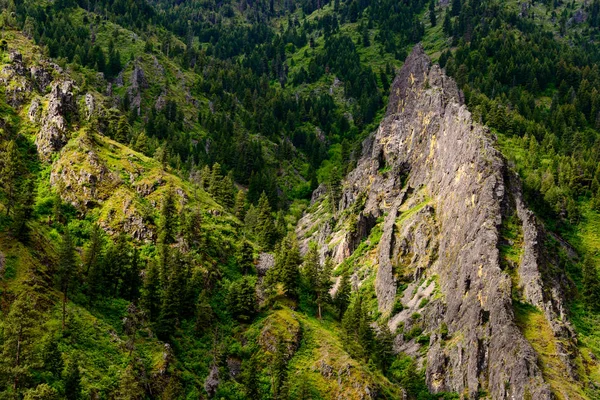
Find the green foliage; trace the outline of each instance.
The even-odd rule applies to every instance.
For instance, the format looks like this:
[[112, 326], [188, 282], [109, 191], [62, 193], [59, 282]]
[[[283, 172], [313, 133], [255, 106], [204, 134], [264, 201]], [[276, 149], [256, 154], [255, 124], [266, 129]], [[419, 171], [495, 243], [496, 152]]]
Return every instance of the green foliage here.
[[245, 276], [243, 278], [230, 284], [227, 300], [228, 306], [231, 312], [238, 320], [246, 322], [250, 321], [256, 312], [257, 299], [256, 296], [256, 281], [255, 277]]
[[297, 299], [300, 280], [300, 272], [299, 268], [302, 261], [298, 245], [297, 240], [293, 233], [289, 233], [280, 243], [277, 248], [274, 267], [269, 270], [265, 278], [265, 282], [268, 288], [273, 291], [277, 284], [281, 284], [284, 294], [291, 299]]
[[582, 283], [583, 289], [582, 294], [585, 301], [589, 308], [596, 311], [600, 311], [600, 278], [598, 274], [598, 271], [592, 260], [589, 257], [584, 259], [582, 270]]
[[338, 312], [338, 319], [342, 320], [342, 316], [345, 314], [350, 302], [351, 289], [350, 279], [348, 274], [343, 274], [340, 279], [340, 282], [336, 292], [333, 300]]
[[169, 188], [167, 191], [162, 203], [161, 214], [161, 218], [159, 240], [164, 245], [168, 245], [175, 242], [178, 225], [177, 210], [175, 203], [175, 195], [173, 189]]
[[81, 374], [78, 361], [75, 359], [70, 362], [67, 366], [64, 373], [64, 384], [65, 398], [68, 400], [77, 400], [81, 398]]
[[36, 337], [40, 314], [38, 310], [39, 304], [37, 296], [32, 293], [23, 293], [13, 302], [7, 315], [3, 322], [1, 334], [2, 341], [0, 359], [0, 388], [16, 396], [21, 392], [21, 388], [31, 376], [34, 369], [40, 366], [40, 354], [36, 349]]

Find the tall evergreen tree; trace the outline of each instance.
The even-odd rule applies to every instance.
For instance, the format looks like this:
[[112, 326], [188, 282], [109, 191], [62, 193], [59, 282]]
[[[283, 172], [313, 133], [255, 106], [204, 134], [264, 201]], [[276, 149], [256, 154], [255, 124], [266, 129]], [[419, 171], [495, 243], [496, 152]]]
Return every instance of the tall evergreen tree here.
[[149, 261], [146, 269], [143, 292], [142, 295], [142, 304], [146, 311], [150, 321], [156, 321], [158, 318], [160, 310], [161, 289], [160, 280], [160, 273], [157, 265], [153, 260]]
[[239, 264], [243, 274], [245, 275], [251, 273], [254, 268], [254, 249], [248, 240], [244, 241], [240, 250], [239, 259]]
[[429, 15], [431, 26], [434, 27], [436, 26], [437, 22], [435, 10], [435, 1], [437, 0], [431, 0], [429, 4]]
[[273, 247], [275, 236], [275, 226], [274, 226], [271, 208], [265, 192], [263, 192], [260, 197], [257, 208], [257, 219], [255, 229], [258, 241], [263, 248], [268, 249]]
[[340, 320], [342, 317], [346, 311], [350, 303], [351, 288], [349, 276], [346, 272], [341, 278], [340, 283], [334, 297], [334, 303], [339, 312], [338, 316]]
[[162, 338], [167, 338], [173, 333], [173, 329], [179, 325], [182, 308], [181, 299], [181, 294], [186, 292], [186, 286], [184, 268], [181, 252], [176, 249], [170, 257], [170, 269], [167, 283], [161, 299], [161, 307], [159, 317], [156, 326], [157, 335]]
[[272, 288], [277, 284], [281, 284], [283, 290], [286, 295], [293, 299], [297, 298], [300, 279], [300, 272], [299, 268], [302, 260], [296, 238], [293, 233], [289, 233], [278, 246], [274, 267], [267, 272], [265, 283]]
[[22, 241], [26, 241], [29, 236], [29, 232], [28, 221], [33, 217], [36, 192], [35, 180], [30, 179], [22, 183], [23, 188], [20, 190], [19, 199], [14, 211], [12, 230], [16, 238]]
[[582, 268], [583, 284], [583, 298], [589, 308], [593, 310], [600, 310], [600, 279], [598, 275], [598, 271], [594, 263], [590, 257], [585, 257]]
[[203, 218], [199, 208], [195, 208], [187, 211], [184, 216], [184, 230], [183, 234], [186, 244], [189, 249], [198, 249], [202, 245], [203, 235], [202, 229], [203, 225]]
[[174, 243], [176, 238], [178, 224], [177, 217], [177, 209], [175, 203], [175, 195], [173, 189], [169, 187], [163, 199], [161, 210], [160, 229], [159, 240], [162, 245], [168, 245]]
[[75, 246], [69, 228], [65, 226], [58, 252], [58, 256], [57, 283], [59, 288], [63, 294], [62, 307], [62, 328], [65, 329], [66, 315], [66, 304], [68, 300], [69, 291], [75, 287], [77, 267], [76, 261]]
[[40, 324], [40, 315], [37, 309], [38, 305], [38, 300], [35, 294], [22, 292], [12, 304], [3, 324], [3, 332], [0, 332], [2, 341], [0, 343], [0, 378], [7, 377], [7, 383], [1, 386], [10, 387], [13, 394], [18, 398], [22, 382], [29, 377], [34, 368], [38, 367], [37, 353], [35, 352], [34, 347]]
[[70, 362], [65, 370], [64, 379], [64, 384], [65, 398], [68, 400], [77, 400], [81, 398], [81, 373], [78, 361], [75, 359]]
[[238, 190], [236, 195], [233, 212], [234, 210], [234, 215], [241, 221], [243, 221], [245, 217], [246, 209], [246, 196], [244, 191], [242, 190]]
[[21, 170], [21, 158], [15, 141], [11, 140], [4, 145], [0, 154], [0, 188], [5, 201], [6, 214], [9, 215], [19, 196], [19, 190]]

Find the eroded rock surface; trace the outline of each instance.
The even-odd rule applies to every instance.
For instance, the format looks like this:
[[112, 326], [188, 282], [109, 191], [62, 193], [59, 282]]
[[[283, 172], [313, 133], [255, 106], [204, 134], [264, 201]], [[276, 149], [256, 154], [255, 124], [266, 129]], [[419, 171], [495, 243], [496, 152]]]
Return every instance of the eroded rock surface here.
[[47, 161], [51, 159], [52, 154], [61, 150], [66, 144], [68, 140], [68, 118], [74, 116], [77, 111], [77, 106], [74, 93], [74, 82], [70, 80], [64, 80], [53, 83], [47, 107], [42, 118], [42, 126], [36, 138], [36, 144], [40, 157]]
[[[521, 293], [519, 300], [530, 304], [542, 311], [552, 329], [564, 370], [574, 382], [577, 378], [572, 359], [577, 352], [565, 309], [565, 292], [570, 286], [557, 261], [544, 247], [545, 234], [543, 228], [523, 202], [518, 178], [509, 171], [488, 129], [472, 121], [456, 83], [428, 59], [421, 46], [417, 45], [394, 81], [386, 114], [379, 128], [363, 144], [363, 153], [355, 169], [346, 178], [340, 203], [334, 215], [318, 203], [323, 195], [313, 197], [315, 203], [299, 223], [298, 233], [302, 244], [314, 239], [338, 264], [354, 253], [357, 241], [366, 240], [365, 265], [351, 261], [352, 281], [355, 288], [367, 283], [369, 274], [376, 274], [374, 287], [380, 311], [397, 334], [396, 349], [413, 355], [425, 362], [427, 383], [432, 391], [452, 391], [474, 399], [484, 390], [494, 399], [554, 399], [550, 384], [544, 380], [538, 355], [517, 325], [514, 308], [515, 293]], [[503, 223], [510, 216], [516, 217], [524, 238], [519, 244], [520, 260], [512, 269], [504, 263], [499, 249]], [[370, 244], [370, 228], [359, 231], [351, 219], [366, 215], [370, 220], [379, 219], [382, 232], [378, 243]], [[407, 332], [418, 330], [431, 339], [418, 341]], [[313, 227], [326, 223], [331, 226], [327, 235], [316, 232]], [[420, 357], [422, 345], [427, 345], [426, 358]]]

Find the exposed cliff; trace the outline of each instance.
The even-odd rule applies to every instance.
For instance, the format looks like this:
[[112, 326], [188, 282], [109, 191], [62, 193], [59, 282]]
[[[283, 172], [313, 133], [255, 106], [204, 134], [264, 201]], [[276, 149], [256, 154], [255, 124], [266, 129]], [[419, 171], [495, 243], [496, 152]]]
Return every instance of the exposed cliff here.
[[[577, 398], [582, 397], [576, 368], [578, 355], [565, 307], [565, 296], [570, 286], [554, 255], [548, 250], [546, 232], [522, 200], [519, 180], [509, 169], [495, 145], [493, 136], [485, 127], [473, 122], [455, 82], [436, 65], [431, 65], [421, 46], [416, 46], [393, 83], [387, 112], [380, 126], [363, 144], [363, 152], [357, 166], [346, 178], [342, 197], [336, 215], [330, 215], [323, 195], [299, 223], [298, 234], [305, 243], [315, 239], [341, 266], [337, 269], [351, 272], [356, 289], [371, 290], [376, 296], [378, 313], [396, 334], [396, 349], [426, 360], [427, 382], [432, 391], [454, 391], [473, 399], [485, 392], [494, 399], [550, 399], [556, 395]], [[554, 347], [551, 366], [524, 335], [526, 320], [517, 315], [524, 305], [540, 313]], [[508, 242], [504, 239], [507, 221], [517, 221], [509, 227], [517, 230], [521, 240]], [[312, 227], [326, 222], [333, 227], [330, 234], [324, 235]], [[555, 385], [551, 378], [558, 368], [562, 374], [563, 385]], [[510, 263], [504, 250], [508, 246], [518, 256]], [[423, 332], [418, 342], [410, 332]]]

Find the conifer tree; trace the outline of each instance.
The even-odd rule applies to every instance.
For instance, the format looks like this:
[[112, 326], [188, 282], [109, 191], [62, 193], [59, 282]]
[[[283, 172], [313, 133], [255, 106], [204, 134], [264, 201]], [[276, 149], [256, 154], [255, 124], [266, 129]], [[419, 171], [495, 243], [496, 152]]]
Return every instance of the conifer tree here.
[[133, 365], [129, 364], [122, 374], [120, 378], [118, 387], [114, 396], [114, 400], [139, 400], [145, 398], [145, 392], [143, 387], [136, 375], [136, 372]]
[[167, 191], [162, 203], [161, 211], [160, 230], [159, 240], [162, 245], [168, 245], [174, 243], [176, 238], [177, 228], [178, 223], [177, 218], [177, 209], [175, 203], [175, 197], [173, 189], [169, 188]]
[[143, 283], [141, 277], [141, 262], [138, 248], [134, 248], [131, 255], [130, 263], [126, 266], [126, 270], [124, 276], [124, 282], [122, 294], [124, 298], [135, 303], [137, 303], [141, 287]]
[[243, 221], [245, 217], [246, 209], [246, 196], [244, 191], [242, 190], [238, 190], [236, 195], [233, 212], [236, 217], [241, 221]]
[[181, 294], [185, 292], [186, 288], [185, 281], [184, 267], [181, 253], [176, 249], [170, 258], [170, 269], [167, 283], [161, 301], [161, 307], [156, 329], [158, 335], [162, 338], [168, 338], [173, 331], [173, 329], [179, 325], [182, 307], [181, 300]]
[[429, 4], [429, 14], [430, 22], [432, 27], [435, 27], [437, 23], [435, 11], [435, 1], [437, 0], [431, 0]]
[[448, 10], [445, 13], [443, 24], [443, 28], [442, 26], [443, 31], [447, 36], [451, 36], [453, 32], [452, 23], [450, 13]]
[[317, 277], [317, 281], [315, 286], [315, 290], [317, 298], [318, 314], [319, 319], [323, 318], [322, 317], [322, 309], [323, 305], [331, 302], [330, 290], [332, 286], [331, 277], [331, 273], [333, 269], [333, 264], [331, 258], [328, 257], [323, 265], [319, 268]]
[[266, 281], [267, 286], [273, 287], [280, 282], [286, 295], [294, 300], [297, 296], [300, 277], [299, 267], [302, 262], [302, 260], [296, 238], [293, 233], [289, 233], [278, 246], [275, 263], [274, 267], [267, 272]]
[[104, 275], [103, 266], [103, 262], [105, 241], [103, 232], [98, 224], [94, 224], [91, 232], [90, 239], [85, 249], [83, 256], [83, 265], [87, 281], [87, 294], [91, 302], [100, 292], [102, 288]]
[[211, 326], [213, 319], [213, 310], [204, 291], [199, 295], [196, 307], [196, 312], [195, 331], [200, 334], [204, 332]]
[[600, 279], [595, 265], [593, 261], [590, 257], [585, 257], [582, 268], [583, 284], [583, 297], [588, 307], [592, 310], [600, 310]]
[[142, 304], [148, 314], [147, 314], [150, 321], [156, 321], [159, 315], [160, 309], [160, 300], [161, 296], [160, 291], [160, 273], [157, 265], [152, 259], [148, 264], [146, 271], [142, 299]]
[[19, 200], [14, 210], [14, 213], [12, 226], [12, 230], [16, 238], [22, 241], [26, 241], [28, 239], [29, 233], [28, 221], [33, 217], [35, 198], [36, 195], [35, 182], [32, 178], [23, 183], [23, 187], [19, 195]]
[[43, 360], [44, 369], [52, 374], [56, 378], [60, 378], [61, 373], [64, 367], [64, 363], [62, 357], [62, 355], [58, 347], [58, 340], [55, 334], [51, 334], [48, 341], [44, 346], [43, 355], [44, 359]]
[[69, 291], [74, 288], [75, 283], [77, 266], [76, 261], [75, 246], [68, 227], [64, 227], [64, 231], [58, 252], [59, 260], [57, 274], [57, 283], [59, 288], [63, 294], [62, 309], [62, 328], [65, 329], [66, 311], [66, 304], [68, 300]]
[[250, 321], [256, 312], [257, 303], [256, 292], [256, 287], [255, 289], [256, 282], [254, 277], [244, 276], [240, 280], [233, 282], [230, 286], [227, 301], [230, 310], [236, 318], [242, 321]]
[[219, 200], [220, 191], [221, 193], [223, 177], [220, 163], [214, 163], [212, 167], [211, 173], [208, 181], [207, 190], [210, 194], [214, 196]]
[[263, 397], [260, 396], [259, 378], [258, 374], [259, 370], [259, 366], [256, 357], [252, 356], [249, 360], [244, 361], [242, 365], [241, 378], [243, 385], [244, 383], [246, 398], [250, 400], [259, 400]]
[[186, 244], [189, 249], [198, 249], [202, 245], [203, 235], [202, 230], [203, 218], [200, 209], [196, 208], [192, 210], [188, 210], [184, 217], [184, 230], [183, 234]]
[[286, 399], [286, 393], [285, 386], [287, 378], [287, 362], [285, 342], [279, 337], [277, 344], [276, 351], [273, 357], [272, 368], [272, 391], [273, 399]]
[[262, 192], [257, 207], [257, 217], [255, 231], [259, 242], [262, 247], [266, 249], [272, 248], [275, 236], [275, 229], [270, 205], [265, 192]]
[[6, 214], [9, 215], [13, 207], [17, 202], [19, 191], [21, 168], [21, 161], [18, 149], [15, 141], [10, 140], [3, 147], [2, 151], [0, 154], [0, 188], [4, 197], [5, 201]]
[[254, 249], [248, 240], [244, 241], [240, 250], [239, 260], [239, 264], [243, 274], [245, 275], [251, 273], [254, 267]]
[[119, 290], [123, 282], [127, 269], [130, 268], [132, 250], [125, 233], [121, 232], [116, 238], [108, 247], [104, 259], [104, 267], [105, 281], [107, 285], [106, 289], [109, 295], [116, 297], [119, 295]]
[[30, 374], [32, 369], [38, 365], [37, 355], [34, 350], [34, 346], [38, 328], [40, 324], [40, 315], [37, 310], [38, 300], [35, 294], [22, 292], [12, 304], [4, 322], [0, 345], [0, 379], [5, 376], [7, 379], [6, 386], [11, 388], [16, 397], [18, 397], [22, 383]]
[[69, 363], [65, 371], [64, 382], [65, 398], [68, 400], [77, 400], [81, 398], [81, 374], [78, 361], [75, 359]]
[[376, 337], [375, 350], [375, 355], [376, 361], [381, 370], [385, 373], [393, 361], [394, 355], [393, 351], [394, 337], [391, 332], [387, 323], [379, 324]]
[[338, 311], [338, 318], [341, 320], [347, 309], [350, 303], [351, 288], [349, 276], [346, 272], [342, 276], [337, 290], [335, 294], [334, 303]]

